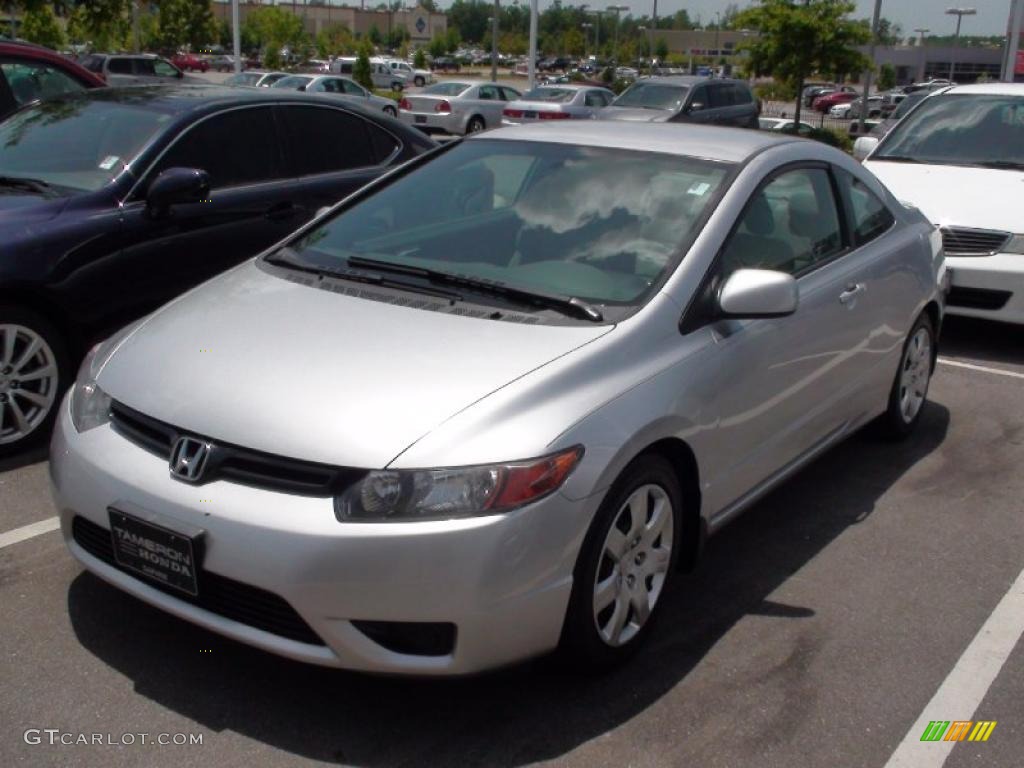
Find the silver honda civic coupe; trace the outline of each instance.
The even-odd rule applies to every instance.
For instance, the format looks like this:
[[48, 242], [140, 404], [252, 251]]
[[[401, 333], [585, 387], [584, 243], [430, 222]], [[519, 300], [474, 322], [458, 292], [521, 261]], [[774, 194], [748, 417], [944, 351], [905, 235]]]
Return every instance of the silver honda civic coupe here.
[[713, 127], [590, 122], [509, 127], [448, 145], [399, 169], [338, 204], [285, 241], [124, 329], [90, 352], [61, 411], [50, 454], [52, 477], [66, 546], [89, 571], [147, 603], [224, 635], [293, 659], [365, 671], [434, 675], [472, 673], [557, 649], [597, 667], [626, 658], [647, 636], [675, 572], [692, 564], [707, 536], [799, 468], [870, 421], [895, 438], [908, 435], [919, 421], [935, 359], [946, 280], [939, 234], [918, 211], [901, 205], [870, 173], [841, 152], [804, 139]]

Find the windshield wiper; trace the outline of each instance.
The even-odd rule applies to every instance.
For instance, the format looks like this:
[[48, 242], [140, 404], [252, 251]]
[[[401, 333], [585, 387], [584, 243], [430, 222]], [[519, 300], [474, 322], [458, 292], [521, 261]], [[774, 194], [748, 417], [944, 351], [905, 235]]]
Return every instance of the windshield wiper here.
[[924, 162], [922, 160], [908, 156], [894, 155], [880, 155], [869, 158], [873, 161], [887, 161], [918, 164]]
[[1013, 170], [1024, 170], [1024, 163], [1020, 162], [1003, 160], [990, 160], [969, 163], [973, 167]]
[[46, 196], [56, 196], [56, 192], [52, 186], [48, 183], [38, 179], [8, 176], [0, 176], [0, 187], [25, 190]]
[[419, 277], [432, 281], [462, 286], [470, 289], [503, 297], [516, 302], [531, 304], [556, 310], [565, 314], [583, 318], [592, 322], [603, 322], [603, 315], [596, 307], [579, 298], [533, 290], [513, 287], [506, 284], [432, 269], [355, 256], [349, 256], [346, 261], [350, 266], [374, 269]]
[[457, 293], [392, 279], [342, 267], [332, 267], [313, 264], [303, 261], [293, 249], [285, 247], [263, 258], [268, 263], [308, 273], [356, 282], [403, 290], [436, 297], [454, 302], [463, 300], [462, 296]]

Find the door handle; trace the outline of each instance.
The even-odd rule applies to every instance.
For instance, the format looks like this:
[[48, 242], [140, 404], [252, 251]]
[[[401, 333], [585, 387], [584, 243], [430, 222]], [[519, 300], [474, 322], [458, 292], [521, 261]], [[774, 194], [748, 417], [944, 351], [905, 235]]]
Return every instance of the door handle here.
[[854, 284], [849, 284], [839, 297], [839, 302], [845, 305], [853, 302], [857, 295], [865, 291], [867, 287], [864, 283], [858, 283]]
[[301, 210], [300, 207], [289, 201], [275, 204], [268, 208], [264, 214], [265, 218], [272, 220], [284, 220], [293, 217]]

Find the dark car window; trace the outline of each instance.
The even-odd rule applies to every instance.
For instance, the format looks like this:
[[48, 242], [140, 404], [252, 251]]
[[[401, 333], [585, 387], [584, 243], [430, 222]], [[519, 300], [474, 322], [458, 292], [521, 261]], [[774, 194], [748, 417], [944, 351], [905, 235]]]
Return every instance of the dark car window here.
[[20, 106], [36, 100], [54, 97], [65, 93], [82, 91], [86, 88], [71, 76], [51, 65], [40, 62], [8, 60], [0, 60], [0, 70], [7, 82], [15, 102]]
[[689, 89], [686, 85], [664, 84], [653, 81], [641, 80], [636, 82], [625, 91], [613, 102], [613, 106], [620, 107], [637, 107], [651, 109], [658, 109], [675, 111], [679, 109], [685, 99]]
[[798, 275], [835, 256], [843, 247], [838, 211], [827, 172], [816, 168], [803, 168], [781, 174], [762, 187], [751, 199], [723, 252], [722, 264], [725, 275], [742, 268], [771, 269]]
[[108, 67], [108, 72], [115, 74], [124, 74], [129, 75], [133, 74], [132, 60], [125, 58], [113, 58], [109, 60]]
[[893, 224], [895, 220], [893, 215], [883, 202], [858, 179], [845, 171], [836, 170], [841, 187], [848, 200], [853, 221], [853, 240], [855, 245], [860, 246], [872, 240], [887, 231]]
[[710, 108], [711, 104], [710, 99], [710, 95], [708, 87], [703, 85], [695, 87], [690, 101], [690, 105], [699, 104], [704, 108]]
[[367, 92], [361, 86], [354, 82], [346, 79], [340, 79], [339, 81], [344, 93], [358, 96], [367, 97]]
[[746, 85], [739, 83], [734, 83], [731, 85], [733, 92], [734, 103], [738, 105], [743, 105], [753, 103], [753, 98], [751, 92]]
[[134, 161], [142, 147], [166, 129], [171, 116], [150, 108], [100, 99], [70, 96], [29, 106], [0, 123], [0, 176], [30, 177], [75, 190], [96, 190], [110, 182]]
[[507, 101], [513, 101], [522, 98], [522, 94], [514, 89], [507, 86], [502, 86], [500, 89], [503, 95], [503, 99]]
[[707, 87], [708, 95], [708, 106], [711, 108], [718, 108], [730, 106], [733, 104], [731, 86], [724, 84], [716, 84]]
[[346, 111], [329, 107], [298, 105], [281, 107], [289, 161], [288, 176], [301, 176], [346, 170], [375, 165], [377, 161], [371, 140], [367, 121]]
[[498, 88], [492, 85], [481, 85], [478, 91], [478, 98], [482, 100], [501, 100], [501, 95]]
[[81, 61], [82, 66], [92, 72], [97, 73], [102, 73], [103, 69], [104, 58], [102, 56], [90, 55]]
[[175, 167], [200, 168], [209, 174], [212, 189], [222, 188], [271, 180], [280, 176], [278, 158], [278, 142], [271, 106], [233, 110], [215, 115], [200, 122], [181, 135], [164, 155], [150, 175], [151, 179], [164, 170]]

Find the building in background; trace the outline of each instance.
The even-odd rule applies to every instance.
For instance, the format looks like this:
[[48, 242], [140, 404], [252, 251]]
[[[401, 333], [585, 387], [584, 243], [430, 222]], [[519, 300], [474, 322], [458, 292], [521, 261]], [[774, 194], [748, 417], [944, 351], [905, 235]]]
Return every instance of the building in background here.
[[1013, 0], [1011, 4], [1007, 30], [1007, 41], [1002, 66], [1002, 80], [1010, 82], [1024, 82], [1024, 0]]
[[[313, 37], [326, 27], [341, 23], [358, 36], [367, 36], [374, 26], [384, 38], [393, 30], [405, 28], [414, 47], [426, 45], [437, 35], [444, 35], [447, 31], [447, 16], [443, 13], [431, 13], [420, 6], [391, 11], [332, 5], [313, 5], [299, 1], [291, 3], [279, 2], [276, 7], [291, 12], [302, 19], [305, 31]], [[231, 22], [231, 4], [225, 0], [217, 0], [213, 4], [215, 18]], [[240, 20], [244, 23], [246, 16], [262, 6], [257, 2], [239, 2]]]
[[[895, 46], [875, 47], [875, 61], [878, 66], [889, 64], [895, 68], [897, 84], [902, 85], [934, 78], [949, 78], [951, 62], [955, 62], [954, 79], [961, 83], [972, 83], [980, 79], [999, 80], [1002, 68], [1003, 50], [998, 48], [958, 47], [925, 45], [921, 46]], [[865, 46], [859, 49], [867, 56], [869, 49]]]

